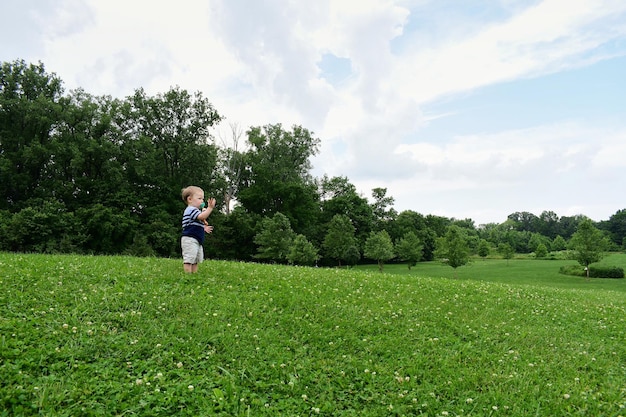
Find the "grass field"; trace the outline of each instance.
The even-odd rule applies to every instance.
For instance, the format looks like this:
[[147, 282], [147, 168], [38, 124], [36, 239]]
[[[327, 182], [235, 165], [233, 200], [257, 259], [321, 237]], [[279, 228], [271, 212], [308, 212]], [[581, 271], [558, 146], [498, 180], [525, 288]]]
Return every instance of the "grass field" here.
[[[420, 264], [410, 272], [402, 265], [386, 265], [384, 275], [376, 271], [303, 268], [214, 261], [205, 262], [196, 276], [183, 275], [180, 260], [140, 258], [0, 254], [0, 415], [99, 416], [206, 416], [626, 416], [626, 300], [623, 280], [586, 280], [557, 274], [561, 261], [479, 260], [457, 270], [459, 278], [452, 278], [452, 268], [434, 264]], [[624, 261], [621, 255], [614, 255], [611, 265]]]
[[[477, 280], [509, 284], [525, 284], [576, 289], [601, 289], [621, 291], [626, 291], [626, 279], [597, 279], [587, 280], [583, 278], [564, 275], [558, 272], [561, 265], [577, 265], [577, 261], [551, 260], [539, 260], [528, 258], [519, 257], [510, 260], [473, 258], [469, 264], [458, 268], [455, 272], [451, 267], [440, 262], [421, 262], [409, 270], [406, 264], [386, 264], [383, 269], [385, 273], [400, 274], [418, 277], [440, 277], [463, 280]], [[626, 271], [626, 254], [614, 253], [605, 257], [598, 265], [622, 267]], [[378, 272], [378, 265], [367, 265], [357, 267], [358, 270]]]

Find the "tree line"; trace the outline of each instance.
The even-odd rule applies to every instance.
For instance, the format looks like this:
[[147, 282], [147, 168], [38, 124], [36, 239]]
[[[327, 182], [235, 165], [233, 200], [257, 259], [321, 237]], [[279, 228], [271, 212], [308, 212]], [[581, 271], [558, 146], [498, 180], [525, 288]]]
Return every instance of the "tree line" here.
[[[219, 204], [210, 219], [215, 231], [205, 241], [206, 256], [220, 259], [318, 265], [347, 265], [369, 260], [380, 262], [396, 259], [410, 264], [439, 257], [449, 232], [462, 237], [469, 252], [478, 254], [508, 246], [516, 253], [564, 251], [585, 215], [561, 217], [548, 210], [537, 216], [526, 212], [512, 213], [505, 222], [476, 226], [471, 219], [453, 219], [407, 210], [399, 213], [393, 208], [394, 200], [383, 187], [372, 189], [370, 197], [362, 196], [347, 177], [313, 177], [310, 159], [318, 153], [320, 140], [305, 127], [271, 124], [244, 129], [233, 123], [226, 138], [212, 132], [225, 119], [200, 92], [191, 93], [177, 87], [152, 96], [139, 87], [128, 97], [95, 96], [81, 89], [66, 92], [58, 75], [46, 71], [43, 63], [1, 62], [0, 75], [0, 251], [55, 253], [111, 254], [172, 257], [179, 255], [180, 220], [184, 206], [179, 194], [182, 188], [191, 184], [203, 187], [207, 196], [214, 196]], [[618, 211], [609, 219], [595, 224], [615, 249], [622, 248], [626, 234], [626, 209]]]

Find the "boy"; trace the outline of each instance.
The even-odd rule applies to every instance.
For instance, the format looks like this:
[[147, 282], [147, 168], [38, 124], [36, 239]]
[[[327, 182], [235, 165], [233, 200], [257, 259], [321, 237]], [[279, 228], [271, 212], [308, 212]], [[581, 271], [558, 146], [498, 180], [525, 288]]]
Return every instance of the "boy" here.
[[200, 207], [204, 204], [204, 191], [199, 187], [193, 186], [189, 186], [181, 190], [182, 200], [188, 205], [184, 211], [182, 221], [182, 231], [181, 244], [183, 259], [184, 271], [188, 273], [196, 273], [198, 270], [198, 264], [204, 261], [203, 244], [205, 233], [212, 233], [213, 227], [206, 224], [206, 220], [211, 213], [217, 201], [213, 198], [208, 199], [207, 204], [207, 208], [201, 211]]

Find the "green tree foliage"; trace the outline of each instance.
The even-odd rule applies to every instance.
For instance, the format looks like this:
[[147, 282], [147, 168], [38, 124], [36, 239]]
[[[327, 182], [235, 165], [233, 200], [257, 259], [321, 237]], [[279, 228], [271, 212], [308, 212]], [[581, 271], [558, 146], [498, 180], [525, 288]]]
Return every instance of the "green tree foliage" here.
[[320, 224], [327, 224], [336, 214], [346, 215], [350, 220], [354, 228], [354, 235], [357, 240], [357, 248], [362, 247], [369, 234], [373, 230], [374, 220], [374, 216], [372, 211], [372, 207], [368, 204], [367, 200], [358, 194], [354, 185], [350, 183], [346, 177], [337, 177], [329, 178], [325, 175], [321, 180], [319, 185], [321, 202], [321, 216]]
[[355, 257], [355, 252], [359, 253], [357, 242], [355, 235], [355, 229], [349, 217], [345, 215], [338, 214], [333, 217], [328, 225], [328, 229], [323, 242], [323, 248], [326, 256], [337, 261], [340, 267], [343, 261], [349, 261]]
[[552, 250], [557, 251], [561, 251], [566, 249], [567, 247], [567, 243], [563, 237], [561, 235], [557, 235], [554, 239], [551, 245]]
[[217, 150], [209, 133], [210, 127], [219, 122], [221, 117], [209, 102], [199, 92], [192, 94], [178, 88], [173, 88], [165, 93], [154, 96], [148, 96], [143, 89], [138, 89], [123, 105], [115, 120], [124, 136], [122, 149], [124, 161], [132, 187], [137, 191], [135, 204], [139, 211], [144, 205], [159, 205], [169, 212], [179, 208], [180, 189], [192, 183], [200, 185], [209, 192], [220, 187], [215, 171], [217, 156]]
[[626, 237], [626, 209], [619, 210], [610, 217], [608, 221], [601, 223], [602, 229], [608, 231], [610, 235], [611, 240], [615, 245], [619, 247], [623, 245], [624, 240]]
[[288, 217], [279, 212], [270, 217], [264, 218], [261, 223], [260, 230], [255, 236], [254, 241], [258, 246], [258, 251], [254, 258], [280, 263], [283, 263], [287, 261], [293, 241], [296, 236], [292, 229]]
[[47, 73], [42, 63], [28, 65], [23, 60], [11, 63], [3, 62], [0, 67], [0, 208], [15, 211], [27, 207], [29, 198], [46, 198], [39, 186], [45, 177], [44, 173], [51, 160], [50, 144], [53, 133], [58, 123], [62, 109], [61, 102], [63, 90], [61, 80], [54, 74]]
[[455, 270], [455, 277], [457, 268], [466, 264], [469, 262], [469, 249], [466, 236], [461, 228], [455, 225], [450, 225], [443, 237], [438, 239], [436, 255]]
[[535, 256], [538, 258], [545, 258], [548, 254], [548, 250], [545, 244], [541, 243], [540, 243], [535, 250]]
[[513, 258], [515, 252], [512, 246], [508, 243], [502, 243], [498, 245], [498, 251], [504, 259], [506, 259], [508, 265], [508, 260]]
[[421, 242], [414, 232], [407, 232], [402, 238], [398, 240], [395, 246], [396, 253], [398, 258], [403, 261], [406, 262], [409, 270], [414, 266], [422, 259], [423, 247]]
[[315, 138], [311, 132], [299, 126], [293, 126], [289, 132], [279, 124], [251, 128], [247, 133], [250, 149], [245, 155], [247, 169], [242, 175], [242, 182], [237, 200], [248, 210], [256, 214], [267, 215], [280, 212], [287, 216], [296, 232], [307, 235], [315, 225], [319, 212], [319, 199], [316, 185], [309, 173], [311, 166], [310, 158], [318, 152], [319, 139]]
[[209, 219], [210, 223], [214, 226], [213, 232], [205, 240], [205, 252], [207, 256], [215, 258], [234, 260], [243, 260], [248, 261], [253, 259], [257, 252], [257, 246], [254, 242], [254, 238], [257, 232], [256, 229], [263, 217], [259, 215], [248, 212], [243, 206], [237, 206], [229, 215], [225, 215], [219, 212], [212, 213]]
[[379, 232], [371, 232], [370, 237], [366, 240], [364, 248], [364, 256], [370, 259], [376, 260], [381, 273], [383, 270], [384, 262], [395, 257], [394, 246], [390, 237], [386, 230], [383, 230]]
[[[65, 212], [64, 219], [55, 218], [48, 223], [46, 230], [38, 229], [30, 234], [41, 235], [33, 242], [25, 235], [14, 235], [7, 244], [17, 250], [52, 251], [82, 251], [90, 253], [128, 253], [128, 248], [151, 247], [141, 252], [169, 256], [176, 253], [182, 210], [179, 189], [191, 183], [201, 185], [209, 192], [219, 186], [219, 176], [215, 172], [217, 152], [209, 134], [209, 128], [220, 120], [218, 113], [199, 92], [193, 95], [177, 88], [151, 98], [140, 89], [124, 100], [93, 96], [79, 89], [64, 95], [61, 80], [45, 71], [43, 64], [27, 65], [22, 61], [1, 64], [0, 71], [0, 208], [8, 211], [6, 223], [14, 223], [30, 213], [20, 211], [29, 208], [41, 211], [43, 201], [59, 203]], [[45, 222], [51, 212], [34, 215]], [[60, 231], [47, 234], [58, 225], [64, 225]]]
[[[201, 92], [191, 93], [177, 87], [151, 96], [140, 88], [124, 99], [92, 95], [80, 88], [65, 94], [62, 82], [54, 73], [48, 73], [42, 63], [32, 64], [19, 61], [0, 63], [0, 249], [13, 251], [68, 252], [177, 256], [179, 249], [180, 221], [184, 205], [180, 200], [180, 188], [192, 184], [202, 186], [207, 196], [218, 198], [218, 208], [210, 218], [215, 231], [205, 239], [205, 252], [209, 257], [240, 260], [263, 259], [287, 262], [289, 255], [258, 254], [255, 239], [264, 219], [279, 212], [287, 218], [295, 236], [302, 235], [313, 248], [322, 248], [320, 262], [358, 263], [370, 233], [385, 231], [398, 245], [411, 232], [421, 243], [423, 260], [434, 260], [438, 239], [445, 236], [450, 225], [461, 228], [470, 251], [482, 252], [485, 239], [493, 248], [505, 243], [520, 254], [536, 251], [541, 244], [559, 251], [576, 231], [584, 216], [560, 217], [547, 210], [539, 216], [526, 212], [512, 213], [505, 223], [475, 226], [471, 219], [459, 220], [407, 211], [397, 214], [386, 188], [373, 188], [371, 205], [345, 177], [314, 179], [311, 174], [311, 158], [317, 154], [320, 142], [311, 132], [298, 125], [285, 130], [280, 124], [252, 127], [246, 131], [231, 123], [231, 138], [219, 147], [210, 133], [223, 118]], [[621, 210], [597, 227], [607, 232], [616, 249], [626, 240], [626, 210]], [[301, 240], [291, 262], [307, 264], [312, 249]], [[404, 262], [416, 263], [407, 243]], [[341, 226], [334, 219], [342, 215]]]
[[542, 244], [548, 251], [551, 246], [551, 239], [539, 233], [531, 233], [530, 238], [528, 242], [528, 249], [532, 252], [536, 252], [538, 247]]
[[68, 212], [61, 202], [54, 200], [45, 200], [33, 207], [27, 207], [12, 215], [6, 215], [4, 226], [1, 230], [0, 236], [3, 242], [3, 249], [11, 251], [27, 252], [50, 253], [82, 252], [84, 250], [86, 237], [80, 227], [80, 223], [76, 218], [74, 213]]
[[106, 97], [97, 98], [79, 89], [72, 92], [63, 99], [63, 112], [50, 143], [50, 162], [45, 168], [46, 181], [42, 184], [45, 195], [54, 197], [64, 202], [70, 211], [96, 203], [101, 203], [127, 210], [127, 198], [138, 191], [130, 188], [121, 147], [111, 121], [111, 113], [115, 111], [120, 102]]
[[487, 257], [490, 253], [490, 246], [488, 241], [484, 239], [481, 239], [478, 246], [477, 250], [477, 254], [483, 259]]
[[538, 224], [538, 228], [537, 232], [551, 240], [555, 238], [560, 232], [559, 227], [559, 216], [555, 212], [551, 211], [543, 211], [539, 217]]
[[528, 212], [516, 212], [509, 215], [507, 219], [511, 221], [513, 226], [515, 230], [519, 231], [532, 232], [538, 232], [540, 220], [537, 216], [532, 213]]
[[315, 264], [319, 257], [318, 251], [311, 242], [308, 241], [304, 235], [300, 234], [294, 238], [290, 251], [287, 256], [287, 260], [290, 264], [310, 266]]
[[601, 231], [596, 228], [590, 219], [585, 219], [578, 224], [578, 228], [570, 240], [570, 246], [574, 252], [573, 257], [580, 265], [586, 268], [587, 274], [587, 278], [589, 278], [589, 265], [593, 263], [598, 262], [604, 257], [604, 253], [608, 247], [608, 240]]
[[391, 222], [397, 217], [397, 213], [394, 208], [393, 210], [394, 198], [387, 195], [387, 188], [378, 187], [373, 189], [372, 190], [373, 203], [371, 205], [374, 222], [374, 230], [379, 231], [386, 229], [390, 222]]

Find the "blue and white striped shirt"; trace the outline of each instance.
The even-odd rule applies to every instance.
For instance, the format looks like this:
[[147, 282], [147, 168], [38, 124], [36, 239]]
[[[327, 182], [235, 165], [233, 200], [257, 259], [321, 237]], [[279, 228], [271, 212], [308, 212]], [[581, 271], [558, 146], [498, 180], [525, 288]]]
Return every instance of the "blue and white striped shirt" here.
[[182, 236], [189, 236], [195, 238], [201, 244], [203, 243], [205, 234], [204, 229], [204, 224], [197, 217], [202, 213], [199, 209], [193, 206], [187, 206], [183, 214], [182, 223]]

